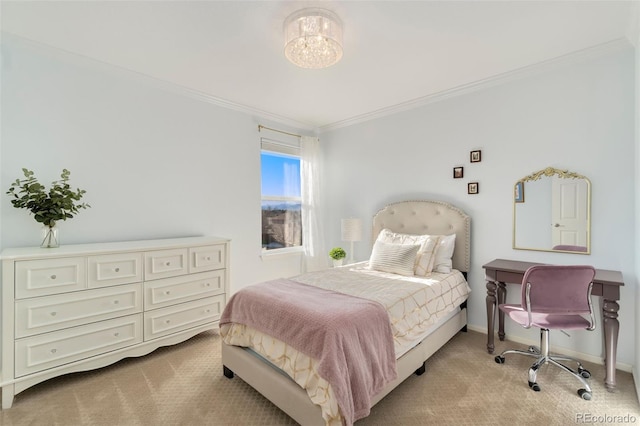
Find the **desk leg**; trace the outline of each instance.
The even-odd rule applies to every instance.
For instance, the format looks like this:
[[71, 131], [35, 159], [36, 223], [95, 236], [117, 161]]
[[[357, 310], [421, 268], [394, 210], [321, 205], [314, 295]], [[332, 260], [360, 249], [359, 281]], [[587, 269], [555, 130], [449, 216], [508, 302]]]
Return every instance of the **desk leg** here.
[[605, 359], [606, 371], [605, 386], [608, 391], [613, 392], [616, 390], [616, 369], [617, 345], [619, 330], [619, 322], [617, 318], [618, 317], [619, 305], [616, 301], [604, 299], [603, 304], [604, 335], [605, 343]]
[[[497, 301], [498, 305], [506, 303], [506, 284], [503, 282], [499, 282], [497, 290]], [[498, 322], [499, 326], [498, 331], [498, 336], [500, 341], [504, 341], [505, 337], [504, 324], [504, 312], [498, 309]]]
[[487, 349], [488, 353], [492, 354], [495, 348], [494, 341], [494, 324], [496, 304], [496, 290], [497, 286], [495, 282], [487, 280], [486, 288], [487, 288], [486, 304], [487, 318]]

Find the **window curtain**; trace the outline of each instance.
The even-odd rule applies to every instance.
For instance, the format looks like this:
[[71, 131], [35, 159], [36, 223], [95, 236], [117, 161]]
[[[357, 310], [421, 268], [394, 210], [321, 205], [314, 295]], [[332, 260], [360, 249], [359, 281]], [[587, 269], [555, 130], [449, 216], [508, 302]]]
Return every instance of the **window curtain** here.
[[321, 201], [321, 184], [320, 180], [321, 158], [319, 139], [315, 137], [302, 136], [300, 149], [301, 161], [301, 172], [302, 180], [301, 185], [302, 207], [302, 241], [305, 254], [302, 267], [303, 272], [308, 272], [326, 269], [328, 265], [328, 255], [325, 249], [324, 239], [320, 227], [322, 220], [320, 211]]

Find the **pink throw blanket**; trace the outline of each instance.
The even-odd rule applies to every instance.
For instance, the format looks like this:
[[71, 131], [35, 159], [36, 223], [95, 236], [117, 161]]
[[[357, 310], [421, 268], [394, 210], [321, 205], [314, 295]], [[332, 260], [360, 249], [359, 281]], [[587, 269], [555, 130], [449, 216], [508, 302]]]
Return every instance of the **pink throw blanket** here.
[[331, 384], [346, 424], [350, 425], [369, 414], [371, 406], [371, 399], [389, 382], [397, 377], [395, 355], [392, 333], [388, 315], [384, 307], [376, 302], [284, 279], [280, 279], [246, 287], [235, 294], [229, 301], [221, 317], [220, 324], [231, 323], [244, 324], [278, 339], [319, 362], [319, 374]]

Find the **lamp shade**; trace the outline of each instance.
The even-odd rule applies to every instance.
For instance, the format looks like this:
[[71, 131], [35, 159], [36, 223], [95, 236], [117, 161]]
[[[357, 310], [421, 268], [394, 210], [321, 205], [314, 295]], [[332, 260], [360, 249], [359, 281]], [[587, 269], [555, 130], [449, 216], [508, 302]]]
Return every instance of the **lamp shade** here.
[[338, 62], [342, 57], [343, 52], [342, 43], [342, 23], [336, 14], [328, 10], [317, 8], [306, 8], [298, 11], [290, 15], [285, 21], [284, 25], [285, 45], [284, 49], [285, 55], [291, 62], [300, 67], [315, 69], [328, 67]]
[[361, 219], [357, 218], [350, 218], [346, 219], [341, 219], [341, 232], [343, 241], [351, 242], [362, 241], [362, 223]]

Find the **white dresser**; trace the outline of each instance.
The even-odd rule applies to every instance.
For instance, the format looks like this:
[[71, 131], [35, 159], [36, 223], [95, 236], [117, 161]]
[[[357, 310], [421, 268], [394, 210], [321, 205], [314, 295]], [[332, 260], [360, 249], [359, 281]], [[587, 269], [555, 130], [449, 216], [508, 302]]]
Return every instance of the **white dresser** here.
[[58, 248], [20, 248], [4, 250], [0, 256], [2, 264], [2, 408], [12, 407], [14, 395], [40, 382], [66, 373], [90, 370], [108, 365], [126, 357], [145, 355], [159, 347], [179, 343], [203, 331], [217, 327], [229, 290], [229, 240], [213, 237], [190, 237], [186, 238], [62, 246]]

